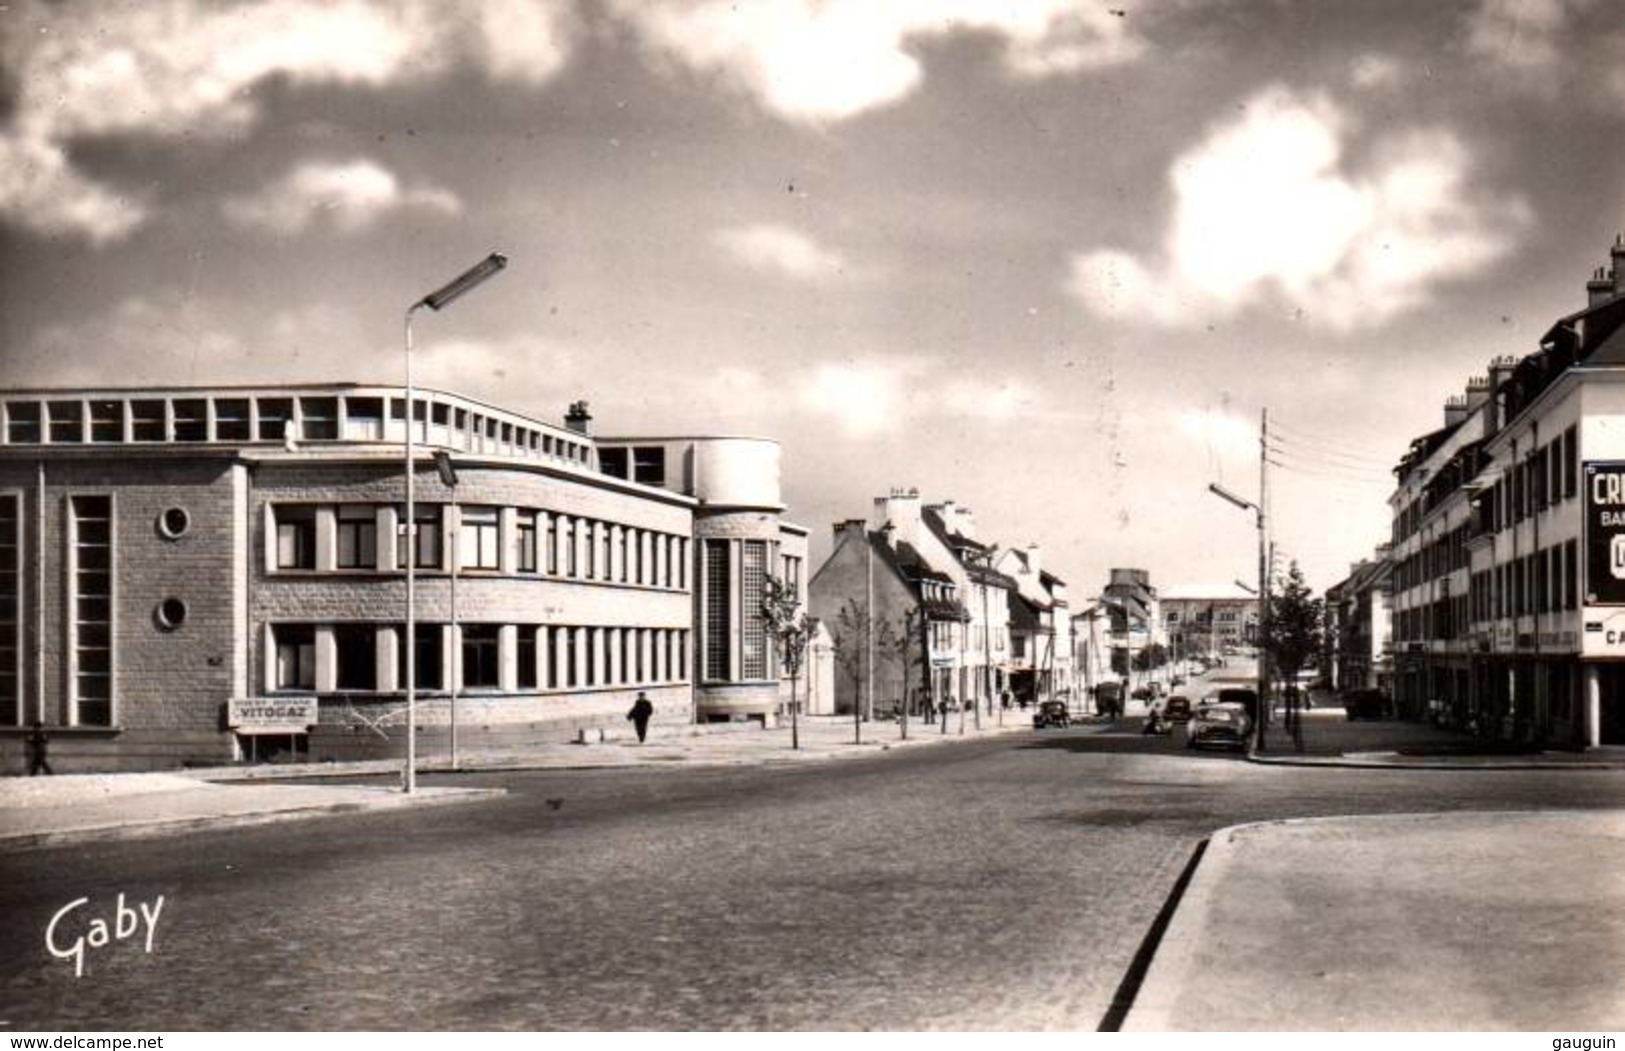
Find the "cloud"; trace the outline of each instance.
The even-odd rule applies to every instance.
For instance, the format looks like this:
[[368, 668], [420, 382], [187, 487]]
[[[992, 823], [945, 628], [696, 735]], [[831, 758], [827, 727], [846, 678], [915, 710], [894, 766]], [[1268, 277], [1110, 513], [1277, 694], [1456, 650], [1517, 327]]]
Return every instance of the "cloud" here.
[[1336, 331], [1375, 326], [1427, 302], [1440, 284], [1476, 273], [1507, 254], [1530, 216], [1521, 199], [1490, 201], [1474, 196], [1467, 184], [1474, 158], [1448, 130], [1420, 130], [1386, 135], [1367, 148], [1363, 164], [1351, 170], [1344, 157], [1352, 129], [1347, 115], [1323, 95], [1304, 97], [1274, 86], [1249, 99], [1240, 119], [1211, 129], [1206, 139], [1175, 161], [1170, 172], [1176, 203], [1161, 258], [1148, 261], [1109, 247], [1074, 255], [1068, 288], [1095, 314], [1182, 327], [1261, 306], [1274, 306]]
[[1366, 53], [1355, 58], [1350, 64], [1349, 77], [1354, 86], [1366, 90], [1391, 90], [1402, 86], [1406, 80], [1406, 71], [1399, 61], [1390, 56], [1373, 53]]
[[263, 228], [280, 234], [295, 234], [320, 221], [328, 222], [341, 232], [350, 233], [365, 229], [390, 212], [406, 209], [420, 209], [453, 216], [461, 210], [461, 201], [447, 190], [429, 187], [403, 189], [394, 173], [365, 158], [342, 162], [311, 161], [303, 163], [252, 196], [228, 198], [221, 207], [228, 219], [241, 226]]
[[1541, 71], [1557, 66], [1561, 53], [1559, 37], [1575, 9], [1590, 5], [1569, 0], [1483, 0], [1467, 15], [1465, 45], [1469, 53], [1518, 71]]
[[562, 68], [574, 36], [574, 17], [565, 0], [489, 0], [474, 4], [439, 5], [428, 0], [266, 0], [230, 6], [199, 0], [173, 0], [162, 4], [48, 3], [24, 0], [9, 12], [0, 55], [19, 87], [14, 111], [0, 135], [0, 156], [9, 161], [0, 180], [0, 216], [47, 234], [77, 231], [97, 242], [117, 241], [150, 216], [151, 202], [128, 201], [71, 167], [67, 148], [79, 138], [106, 135], [225, 135], [251, 126], [259, 115], [252, 89], [274, 75], [300, 85], [338, 84], [378, 87], [441, 74], [456, 63], [473, 64], [493, 76], [539, 84]]
[[771, 271], [800, 280], [820, 280], [840, 274], [846, 265], [844, 259], [837, 253], [821, 246], [809, 236], [789, 227], [773, 224], [756, 224], [722, 230], [714, 236], [714, 242], [740, 263], [757, 270]]
[[1007, 67], [1015, 75], [1045, 76], [1107, 66], [1132, 60], [1144, 51], [1146, 43], [1104, 5], [1080, 6], [1068, 0], [1029, 0], [1019, 5], [995, 0], [940, 0], [936, 3], [875, 3], [870, 0], [755, 0], [747, 4], [718, 0], [684, 4], [653, 4], [643, 0], [611, 0], [612, 9], [635, 30], [650, 51], [702, 74], [718, 74], [781, 117], [811, 123], [848, 118], [902, 98], [918, 86], [924, 73], [908, 46], [917, 37], [967, 32], [990, 32], [1003, 40]]
[[816, 413], [832, 417], [846, 434], [864, 436], [895, 426], [905, 406], [904, 380], [923, 369], [923, 364], [915, 362], [825, 363], [815, 368], [800, 386], [802, 405]]

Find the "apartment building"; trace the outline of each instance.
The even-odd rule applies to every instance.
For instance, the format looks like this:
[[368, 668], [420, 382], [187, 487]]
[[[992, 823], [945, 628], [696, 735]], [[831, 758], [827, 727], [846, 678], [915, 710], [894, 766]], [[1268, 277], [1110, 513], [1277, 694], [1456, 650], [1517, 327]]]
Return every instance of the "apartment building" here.
[[1581, 745], [1625, 743], [1625, 513], [1625, 427], [1625, 240], [1615, 239], [1609, 265], [1596, 271], [1587, 286], [1587, 307], [1554, 322], [1530, 355], [1492, 360], [1486, 375], [1469, 381], [1464, 394], [1446, 401], [1444, 427], [1417, 438], [1396, 469], [1397, 487], [1391, 498], [1395, 702], [1403, 715], [1440, 718], [1504, 738]]

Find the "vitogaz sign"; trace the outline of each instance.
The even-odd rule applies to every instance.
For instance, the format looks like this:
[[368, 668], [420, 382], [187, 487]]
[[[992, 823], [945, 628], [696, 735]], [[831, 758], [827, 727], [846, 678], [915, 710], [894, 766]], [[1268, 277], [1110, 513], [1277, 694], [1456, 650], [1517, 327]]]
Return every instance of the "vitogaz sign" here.
[[1585, 469], [1586, 515], [1586, 567], [1585, 590], [1586, 604], [1593, 606], [1625, 605], [1625, 462], [1586, 463]]
[[318, 721], [318, 702], [316, 697], [300, 697], [274, 698], [243, 698], [231, 699], [228, 704], [228, 725], [236, 732], [242, 734], [277, 734], [304, 733]]

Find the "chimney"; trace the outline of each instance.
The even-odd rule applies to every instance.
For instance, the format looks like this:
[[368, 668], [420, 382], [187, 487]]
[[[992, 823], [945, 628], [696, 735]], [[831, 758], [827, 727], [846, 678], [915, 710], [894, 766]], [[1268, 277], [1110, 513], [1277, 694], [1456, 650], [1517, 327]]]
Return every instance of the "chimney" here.
[[1449, 427], [1455, 426], [1463, 422], [1468, 417], [1468, 406], [1467, 397], [1460, 395], [1452, 395], [1445, 400], [1444, 407], [1444, 426]]
[[1615, 296], [1625, 295], [1625, 233], [1618, 233], [1614, 245], [1610, 248], [1611, 265]]
[[1489, 400], [1490, 393], [1489, 380], [1488, 376], [1475, 376], [1468, 379], [1465, 395], [1468, 413], [1475, 412]]
[[1028, 569], [1036, 579], [1041, 571], [1041, 549], [1037, 542], [1027, 544], [1026, 557]]
[[1605, 268], [1599, 266], [1594, 272], [1591, 279], [1587, 283], [1587, 308], [1595, 307], [1612, 299], [1616, 293], [1617, 271], [1611, 276]]
[[833, 533], [837, 543], [843, 535], [852, 534], [862, 537], [868, 524], [862, 519], [847, 519], [833, 524]]
[[586, 435], [590, 434], [590, 423], [592, 418], [588, 410], [588, 402], [584, 400], [572, 402], [565, 417], [565, 424], [568, 429], [579, 434]]
[[889, 524], [896, 529], [895, 540], [907, 543], [918, 548], [918, 536], [922, 527], [921, 512], [921, 502], [918, 490], [913, 488], [906, 490], [894, 488], [888, 496], [875, 499], [872, 521], [877, 528]]
[[1486, 428], [1487, 436], [1499, 431], [1506, 421], [1504, 417], [1504, 403], [1499, 396], [1502, 387], [1510, 378], [1518, 360], [1514, 357], [1503, 355], [1492, 359], [1488, 367], [1489, 394], [1496, 404]]

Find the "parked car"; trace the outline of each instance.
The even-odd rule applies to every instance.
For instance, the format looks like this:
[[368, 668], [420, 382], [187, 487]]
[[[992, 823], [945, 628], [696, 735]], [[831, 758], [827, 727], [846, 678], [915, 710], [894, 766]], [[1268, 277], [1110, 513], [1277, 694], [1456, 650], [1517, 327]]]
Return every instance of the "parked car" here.
[[1360, 719], [1379, 720], [1386, 717], [1389, 705], [1387, 696], [1381, 690], [1366, 688], [1350, 690], [1344, 694], [1343, 703], [1347, 719], [1353, 721]]
[[1070, 718], [1067, 706], [1064, 702], [1056, 700], [1048, 700], [1040, 703], [1035, 711], [1033, 718], [1033, 725], [1035, 729], [1042, 729], [1050, 726], [1067, 727], [1070, 723]]
[[1190, 699], [1183, 695], [1173, 695], [1168, 698], [1163, 707], [1161, 715], [1164, 719], [1171, 722], [1186, 722], [1192, 718], [1193, 708]]
[[1149, 685], [1141, 685], [1133, 689], [1130, 695], [1133, 700], [1149, 701], [1154, 697], [1154, 693]]
[[1246, 749], [1251, 720], [1242, 705], [1229, 703], [1217, 703], [1200, 708], [1195, 712], [1187, 725], [1187, 746], [1191, 748], [1214, 747]]
[[1122, 689], [1120, 684], [1114, 682], [1100, 684], [1094, 688], [1096, 710], [1102, 716], [1108, 718], [1116, 718], [1123, 714], [1123, 702]]
[[1250, 688], [1228, 687], [1217, 691], [1215, 698], [1216, 704], [1236, 704], [1242, 707], [1250, 720], [1257, 719], [1259, 711], [1259, 699], [1256, 690]]

